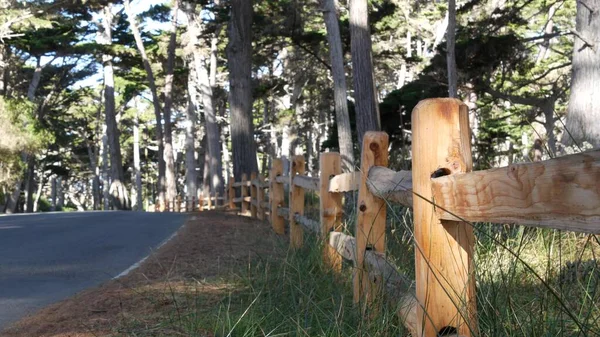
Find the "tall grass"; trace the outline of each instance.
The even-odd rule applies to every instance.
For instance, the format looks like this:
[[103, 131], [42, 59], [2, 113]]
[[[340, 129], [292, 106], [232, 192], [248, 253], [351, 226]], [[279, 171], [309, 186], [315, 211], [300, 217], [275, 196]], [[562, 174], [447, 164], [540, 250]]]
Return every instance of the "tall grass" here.
[[[480, 336], [600, 336], [600, 273], [596, 258], [600, 243], [596, 236], [518, 226], [503, 226], [487, 224], [473, 224], [477, 240], [475, 257], [479, 332]], [[253, 259], [246, 267], [228, 277], [229, 289], [217, 303], [208, 309], [201, 299], [179, 315], [175, 323], [185, 336], [202, 335], [199, 331], [210, 331], [217, 336], [403, 336], [407, 334], [393, 308], [385, 307], [365, 318], [352, 302], [352, 266], [347, 263], [339, 274], [333, 272], [322, 263], [322, 243], [314, 236], [306, 234], [304, 247], [296, 251], [289, 250], [285, 241], [275, 245], [272, 255]], [[395, 206], [388, 209], [386, 254], [399, 271], [414, 279], [414, 254], [412, 214], [409, 210]], [[354, 227], [351, 221], [344, 227], [350, 229]]]

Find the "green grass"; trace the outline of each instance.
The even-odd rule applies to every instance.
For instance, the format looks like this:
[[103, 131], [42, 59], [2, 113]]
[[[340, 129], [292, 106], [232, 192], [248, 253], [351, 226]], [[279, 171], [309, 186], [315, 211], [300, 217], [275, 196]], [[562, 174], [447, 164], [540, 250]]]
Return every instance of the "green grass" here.
[[[521, 227], [475, 224], [476, 244], [476, 269], [479, 336], [600, 336], [600, 273], [596, 259], [600, 243], [596, 237], [568, 232]], [[367, 320], [352, 303], [351, 266], [346, 265], [341, 274], [333, 274], [321, 261], [322, 245], [315, 236], [306, 235], [304, 248], [294, 252], [283, 246], [275, 248], [272, 255], [253, 260], [245, 268], [228, 277], [226, 281], [230, 285], [219, 300], [208, 308], [199, 293], [195, 305], [187, 306], [169, 320], [182, 335], [203, 335], [200, 331], [211, 331], [217, 336], [405, 336], [406, 332], [393, 309], [386, 306]], [[387, 255], [400, 271], [414, 279], [414, 256], [411, 212], [394, 206], [388, 213]], [[351, 229], [354, 225], [349, 222], [345, 228]]]
[[286, 255], [282, 258], [267, 258], [255, 261], [243, 272], [234, 277], [238, 288], [231, 292], [209, 313], [201, 319], [204, 328], [213, 331], [216, 336], [366, 336], [401, 335], [404, 331], [394, 312], [385, 308], [370, 320], [364, 319], [359, 310], [352, 304], [352, 286], [350, 273], [335, 274], [321, 263], [321, 245], [314, 236], [307, 236], [305, 247], [295, 252], [282, 247], [278, 251]]

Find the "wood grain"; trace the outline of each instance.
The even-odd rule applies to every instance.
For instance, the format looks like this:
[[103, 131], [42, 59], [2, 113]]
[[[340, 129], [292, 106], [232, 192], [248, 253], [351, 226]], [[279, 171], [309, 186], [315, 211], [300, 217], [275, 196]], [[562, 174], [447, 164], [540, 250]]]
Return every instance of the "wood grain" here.
[[571, 155], [541, 162], [517, 164], [502, 168], [453, 175], [432, 179], [433, 194], [436, 205], [436, 212], [441, 219], [454, 220], [461, 218], [467, 221], [478, 222], [511, 223], [589, 233], [600, 234], [600, 149], [584, 153]]
[[295, 249], [300, 248], [303, 244], [303, 229], [301, 225], [296, 222], [295, 215], [303, 215], [304, 213], [305, 193], [304, 188], [293, 184], [294, 178], [305, 173], [305, 160], [303, 156], [294, 156], [291, 165], [290, 176], [289, 185], [290, 183], [289, 202], [290, 214], [289, 218], [290, 228], [290, 246]]
[[284, 186], [275, 179], [283, 175], [283, 163], [281, 159], [273, 159], [270, 174], [270, 183], [271, 185], [269, 191], [270, 194], [269, 199], [271, 204], [270, 208], [271, 224], [275, 233], [282, 235], [285, 233], [285, 219], [279, 215], [278, 210], [279, 208], [284, 206]]
[[[320, 228], [320, 233], [322, 238], [326, 239], [331, 232], [336, 232], [341, 230], [341, 224], [343, 207], [342, 202], [342, 194], [330, 192], [331, 176], [337, 175], [342, 172], [341, 163], [341, 157], [340, 153], [330, 152], [320, 154], [320, 206], [320, 217], [321, 221]], [[339, 254], [337, 254], [333, 248], [325, 244], [323, 252], [323, 262], [335, 271], [340, 271], [342, 266], [342, 260]]]
[[372, 166], [388, 166], [388, 146], [389, 142], [387, 133], [383, 132], [371, 132], [366, 133], [363, 138], [361, 162], [361, 180], [357, 204], [356, 242], [357, 257], [355, 267], [355, 273], [353, 281], [354, 285], [354, 303], [364, 301], [365, 308], [375, 299], [379, 291], [378, 284], [366, 276], [363, 264], [364, 255], [368, 245], [373, 251], [385, 253], [386, 206], [385, 201], [373, 195], [367, 187], [368, 173]]
[[329, 192], [334, 192], [338, 193], [354, 191], [358, 190], [360, 185], [361, 177], [361, 172], [349, 172], [345, 173], [336, 175], [330, 179], [329, 186]]
[[319, 182], [320, 182], [319, 178], [310, 177], [302, 175], [298, 175], [294, 177], [293, 181], [293, 185], [301, 187], [306, 190], [317, 191], [319, 191]]
[[475, 281], [474, 274], [473, 255], [474, 237], [472, 227], [462, 222], [440, 220], [434, 211], [432, 201], [431, 174], [441, 168], [447, 168], [451, 174], [468, 172], [472, 170], [468, 109], [461, 101], [454, 99], [428, 99], [419, 103], [412, 112], [413, 191], [415, 248], [416, 290], [417, 299], [422, 306], [418, 306], [418, 327], [417, 336], [436, 336], [441, 329], [448, 327], [455, 327], [460, 335], [470, 336], [477, 333]]
[[367, 185], [372, 194], [389, 202], [397, 203], [407, 207], [413, 207], [412, 182], [412, 171], [394, 171], [386, 167], [378, 166], [373, 166], [369, 171], [368, 185]]

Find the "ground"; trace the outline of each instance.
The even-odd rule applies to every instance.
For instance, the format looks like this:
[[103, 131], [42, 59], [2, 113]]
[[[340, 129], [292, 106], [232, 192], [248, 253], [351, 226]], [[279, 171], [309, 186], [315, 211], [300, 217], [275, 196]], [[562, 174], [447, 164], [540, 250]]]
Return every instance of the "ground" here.
[[[22, 336], [75, 337], [89, 336], [132, 335], [156, 336], [167, 335], [182, 335], [181, 324], [192, 323], [194, 319], [180, 316], [182, 312], [189, 316], [187, 308], [194, 307], [196, 314], [204, 308], [208, 310], [224, 298], [233, 286], [227, 282], [215, 282], [236, 271], [253, 259], [271, 256], [284, 239], [276, 236], [266, 222], [256, 220], [222, 212], [203, 212], [192, 215], [174, 238], [150, 256], [140, 267], [123, 277], [109, 282], [99, 287], [82, 292], [71, 298], [47, 307], [7, 328], [0, 335], [10, 337]], [[202, 327], [197, 327], [197, 335], [212, 335]], [[190, 331], [189, 325], [185, 330]]]

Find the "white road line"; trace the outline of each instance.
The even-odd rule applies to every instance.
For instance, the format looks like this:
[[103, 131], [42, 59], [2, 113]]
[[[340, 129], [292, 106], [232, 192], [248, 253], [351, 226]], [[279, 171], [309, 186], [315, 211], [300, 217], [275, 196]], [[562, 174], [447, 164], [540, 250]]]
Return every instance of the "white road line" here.
[[186, 225], [184, 224], [168, 238], [159, 244], [154, 251], [152, 252], [147, 256], [143, 258], [139, 261], [135, 263], [115, 277], [113, 277], [113, 280], [123, 277], [127, 275], [131, 272], [136, 269], [144, 262], [148, 259], [153, 252], [161, 248], [164, 245], [176, 236], [181, 229], [182, 227]]

